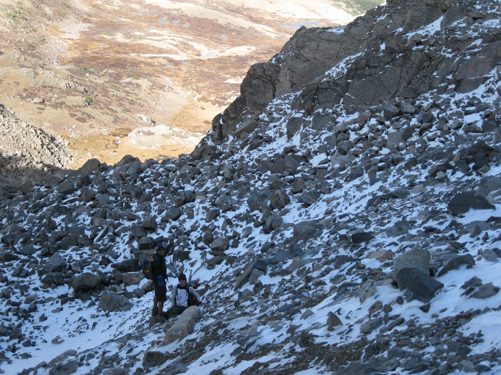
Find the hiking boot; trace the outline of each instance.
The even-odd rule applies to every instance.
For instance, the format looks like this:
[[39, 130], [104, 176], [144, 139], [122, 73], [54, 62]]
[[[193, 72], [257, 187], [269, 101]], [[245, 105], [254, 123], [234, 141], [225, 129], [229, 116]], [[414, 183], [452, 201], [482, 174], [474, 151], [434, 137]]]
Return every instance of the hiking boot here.
[[156, 315], [155, 317], [158, 321], [163, 322], [167, 321], [166, 320], [163, 316], [163, 314], [159, 313], [161, 314]]
[[154, 306], [152, 312], [152, 316], [154, 317], [158, 315], [158, 307], [156, 306]]

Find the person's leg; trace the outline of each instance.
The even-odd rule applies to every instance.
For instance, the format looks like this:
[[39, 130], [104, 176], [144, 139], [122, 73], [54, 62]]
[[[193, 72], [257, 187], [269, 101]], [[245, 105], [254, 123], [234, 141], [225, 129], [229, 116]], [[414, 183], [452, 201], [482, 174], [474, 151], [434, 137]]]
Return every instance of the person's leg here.
[[174, 306], [170, 308], [164, 315], [167, 319], [171, 319], [173, 317], [178, 314], [178, 307], [176, 306]]
[[157, 298], [158, 308], [157, 315], [163, 317], [163, 309], [164, 303], [166, 300], [166, 287], [165, 285], [163, 286], [158, 288], [158, 292]]
[[152, 312], [152, 316], [153, 316], [157, 315], [159, 310], [158, 305], [158, 303], [157, 298], [155, 293], [153, 300], [154, 304]]

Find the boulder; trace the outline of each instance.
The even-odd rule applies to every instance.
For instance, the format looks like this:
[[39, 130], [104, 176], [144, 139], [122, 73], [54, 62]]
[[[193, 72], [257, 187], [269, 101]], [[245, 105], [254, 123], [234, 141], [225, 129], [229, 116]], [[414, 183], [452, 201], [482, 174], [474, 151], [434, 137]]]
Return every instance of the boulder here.
[[196, 306], [190, 306], [181, 314], [173, 326], [168, 329], [165, 335], [163, 343], [165, 345], [169, 344], [177, 340], [181, 340], [186, 337], [193, 332], [194, 326], [200, 319], [202, 315], [200, 309]]
[[152, 367], [157, 367], [165, 363], [169, 358], [169, 354], [158, 351], [149, 350], [145, 353], [142, 364], [145, 369], [148, 369]]
[[158, 225], [154, 216], [146, 216], [141, 224], [141, 227], [147, 230], [151, 230], [153, 231], [157, 229]]
[[126, 272], [137, 272], [141, 270], [141, 266], [138, 260], [136, 259], [127, 259], [117, 263], [115, 263], [111, 264], [111, 268], [118, 269], [119, 271]]
[[190, 260], [190, 251], [179, 250], [175, 250], [173, 253], [173, 260], [174, 262], [179, 261], [181, 262]]
[[301, 128], [305, 122], [305, 120], [301, 117], [293, 117], [286, 123], [287, 135], [288, 139], [291, 139]]
[[44, 274], [40, 279], [41, 283], [47, 285], [64, 285], [65, 281], [66, 281], [64, 275], [60, 272], [51, 272]]
[[235, 285], [235, 290], [237, 290], [241, 288], [249, 279], [253, 271], [257, 269], [265, 273], [266, 273], [267, 268], [268, 264], [266, 261], [259, 259], [255, 259], [249, 264], [248, 265], [244, 271], [237, 277]]
[[133, 285], [139, 285], [140, 283], [145, 277], [142, 272], [131, 272], [127, 273], [124, 273], [122, 276], [123, 283], [125, 287]]
[[488, 283], [479, 287], [471, 296], [472, 298], [483, 299], [489, 298], [495, 295], [499, 292], [500, 288], [498, 286], [494, 286], [492, 283]]
[[220, 216], [221, 213], [219, 209], [210, 209], [206, 211], [206, 214], [205, 221], [208, 223], [212, 222], [213, 220], [219, 216]]
[[400, 290], [404, 290], [407, 286], [408, 280], [415, 275], [429, 276], [430, 253], [428, 250], [422, 249], [415, 249], [397, 257], [393, 260], [394, 271]]
[[229, 247], [229, 241], [228, 239], [223, 237], [219, 237], [214, 240], [211, 244], [211, 249], [213, 253], [224, 253]]
[[51, 256], [46, 264], [41, 268], [40, 273], [42, 275], [53, 272], [59, 272], [66, 268], [67, 263], [65, 259], [58, 253], [60, 252], [56, 252]]
[[60, 242], [60, 246], [62, 250], [67, 250], [73, 247], [79, 246], [78, 245], [78, 237], [73, 235], [66, 235]]
[[484, 197], [473, 192], [462, 192], [454, 196], [448, 204], [448, 211], [452, 214], [457, 216], [458, 215], [467, 213], [471, 208], [476, 209], [483, 209], [481, 210], [490, 209], [495, 209], [495, 206], [489, 203]]
[[283, 225], [283, 220], [281, 216], [277, 215], [271, 215], [265, 222], [265, 223], [263, 227], [263, 231], [265, 234], [269, 234]]
[[83, 202], [89, 202], [95, 199], [97, 194], [97, 193], [94, 189], [88, 188], [90, 189], [85, 189], [83, 190], [81, 196], [80, 194], [79, 200]]
[[218, 255], [211, 258], [206, 261], [206, 264], [209, 269], [211, 269], [213, 268], [217, 265], [222, 263], [226, 258], [224, 255]]
[[468, 14], [470, 10], [467, 6], [463, 5], [453, 5], [447, 10], [442, 19], [440, 25], [441, 29], [445, 29], [451, 26], [457, 21], [464, 19]]
[[269, 197], [272, 191], [266, 190], [262, 191], [254, 191], [249, 194], [249, 198], [247, 199], [247, 203], [250, 211], [261, 210], [262, 207], [265, 207]]
[[100, 165], [100, 161], [96, 158], [92, 158], [92, 159], [87, 160], [84, 165], [77, 170], [76, 174], [82, 178], [87, 176], [97, 169]]
[[315, 189], [313, 189], [305, 192], [297, 197], [298, 202], [299, 202], [307, 206], [309, 206], [313, 204], [320, 198], [321, 194], [321, 192]]
[[382, 326], [384, 321], [382, 317], [379, 317], [374, 319], [367, 321], [369, 322], [363, 323], [360, 327], [360, 331], [362, 334], [366, 334], [366, 335], [371, 333], [376, 329]]
[[162, 222], [176, 221], [181, 217], [182, 213], [182, 212], [179, 208], [175, 207], [170, 207], [170, 208], [166, 210], [164, 215], [161, 220], [162, 220]]
[[243, 133], [245, 133], [249, 134], [253, 132], [259, 124], [253, 119], [247, 119], [237, 126], [237, 127], [234, 134], [238, 137]]
[[105, 311], [109, 312], [116, 311], [128, 311], [131, 307], [129, 299], [124, 296], [118, 294], [105, 289], [102, 294], [99, 304], [99, 307]]
[[33, 244], [29, 244], [22, 247], [17, 252], [23, 255], [31, 255], [35, 254], [37, 250]]
[[139, 238], [146, 236], [146, 231], [143, 227], [136, 224], [132, 224], [130, 228], [130, 234], [132, 237]]
[[249, 278], [249, 284], [251, 285], [255, 285], [261, 276], [265, 274], [263, 271], [256, 269], [254, 269], [251, 274]]
[[402, 221], [396, 222], [394, 226], [387, 229], [386, 228], [386, 233], [388, 237], [395, 237], [407, 234], [409, 230], [410, 226], [410, 225], [407, 221], [403, 220]]
[[343, 324], [341, 320], [335, 313], [331, 312], [328, 313], [327, 325], [328, 331], [333, 331], [335, 327], [340, 326], [344, 325]]
[[277, 209], [279, 210], [283, 208], [291, 202], [291, 200], [287, 193], [283, 190], [276, 190], [271, 194], [270, 199], [270, 207], [273, 209]]
[[466, 268], [472, 268], [474, 264], [475, 266], [475, 261], [471, 255], [470, 254], [466, 254], [464, 255], [460, 255], [446, 261], [443, 266], [441, 270], [438, 272], [437, 276], [439, 277], [444, 275], [449, 272], [449, 271], [458, 269], [461, 265], [466, 265]]
[[370, 233], [366, 232], [362, 232], [358, 233], [353, 233], [355, 234], [351, 235], [351, 239], [354, 244], [368, 243], [369, 242], [373, 239], [374, 236]]
[[66, 195], [71, 194], [76, 191], [76, 188], [73, 182], [68, 180], [64, 180], [58, 187], [58, 191], [60, 194], [64, 194]]
[[437, 291], [444, 287], [442, 283], [429, 276], [427, 276], [420, 274], [416, 274], [406, 280], [407, 284], [407, 288], [406, 295], [407, 301], [411, 301], [416, 299], [424, 303], [428, 303], [435, 295]]
[[74, 295], [82, 291], [87, 291], [101, 287], [101, 280], [100, 276], [94, 274], [88, 273], [84, 273], [80, 275], [73, 279], [72, 285], [74, 290]]
[[259, 112], [264, 111], [269, 102], [274, 98], [274, 84], [277, 78], [278, 70], [279, 68], [277, 64], [269, 63], [256, 63], [249, 70], [241, 85], [241, 94], [245, 99], [246, 103], [245, 103], [251, 112]]
[[485, 198], [487, 198], [491, 193], [496, 192], [501, 190], [501, 177], [492, 176], [488, 176], [483, 178], [477, 190], [477, 193], [481, 196]]
[[152, 237], [146, 236], [141, 238], [138, 241], [138, 248], [141, 250], [148, 250], [154, 248], [155, 244], [155, 242]]

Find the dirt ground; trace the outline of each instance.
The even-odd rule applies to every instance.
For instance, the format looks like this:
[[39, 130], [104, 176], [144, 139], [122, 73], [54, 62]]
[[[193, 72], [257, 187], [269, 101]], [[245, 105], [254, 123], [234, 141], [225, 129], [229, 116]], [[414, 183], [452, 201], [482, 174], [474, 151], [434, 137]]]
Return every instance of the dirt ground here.
[[110, 0], [65, 0], [0, 0], [0, 103], [11, 109], [23, 120], [67, 141], [77, 167], [93, 156], [112, 165], [129, 153], [141, 159], [171, 157], [190, 152], [209, 129], [213, 117], [231, 103], [239, 93], [240, 84], [251, 64], [270, 60], [299, 26], [334, 26], [352, 20], [350, 15], [333, 7], [333, 2], [325, 0], [313, 1], [305, 5], [300, 0], [278, 0], [247, 2], [233, 0], [221, 1]]

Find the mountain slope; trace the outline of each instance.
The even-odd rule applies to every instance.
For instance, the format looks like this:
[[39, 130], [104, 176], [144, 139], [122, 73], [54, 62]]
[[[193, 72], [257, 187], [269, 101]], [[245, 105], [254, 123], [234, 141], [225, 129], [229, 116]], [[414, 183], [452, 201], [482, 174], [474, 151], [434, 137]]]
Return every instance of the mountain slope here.
[[[9, 0], [1, 0], [0, 5], [0, 25], [3, 37], [0, 43], [0, 102], [18, 115], [22, 120], [55, 136], [60, 136], [70, 144], [77, 168], [93, 156], [112, 165], [129, 153], [144, 159], [190, 153], [210, 127], [210, 120], [233, 100], [237, 93], [239, 84], [249, 67], [255, 62], [269, 59], [301, 24], [323, 26], [349, 22], [353, 18], [329, 1], [318, 0], [302, 6], [298, 1], [283, 0], [271, 2], [267, 12], [259, 2], [244, 3], [228, 1], [126, 1], [35, 1], [25, 0], [15, 3]], [[156, 137], [146, 135], [150, 131], [157, 133], [155, 125], [169, 127]]]
[[[3, 218], [0, 245], [2, 297], [6, 302], [0, 317], [3, 345], [0, 368], [7, 373], [38, 374], [135, 374], [359, 374], [370, 373], [405, 374], [500, 373], [500, 359], [500, 203], [501, 182], [499, 45], [501, 4], [497, 2], [427, 2], [428, 14], [422, 14], [422, 1], [390, 2], [344, 28], [300, 30], [270, 63], [254, 65], [243, 82], [241, 95], [213, 123], [213, 128], [191, 155], [161, 162], [127, 157], [111, 167], [94, 159], [70, 175], [48, 175], [40, 185], [3, 188], [0, 210]], [[138, 260], [172, 237], [178, 252], [169, 257], [170, 289], [182, 271], [199, 284], [204, 305], [164, 324], [151, 317], [152, 286], [141, 276]], [[317, 77], [297, 68], [307, 55]], [[359, 29], [363, 31], [346, 53], [342, 47]]]

